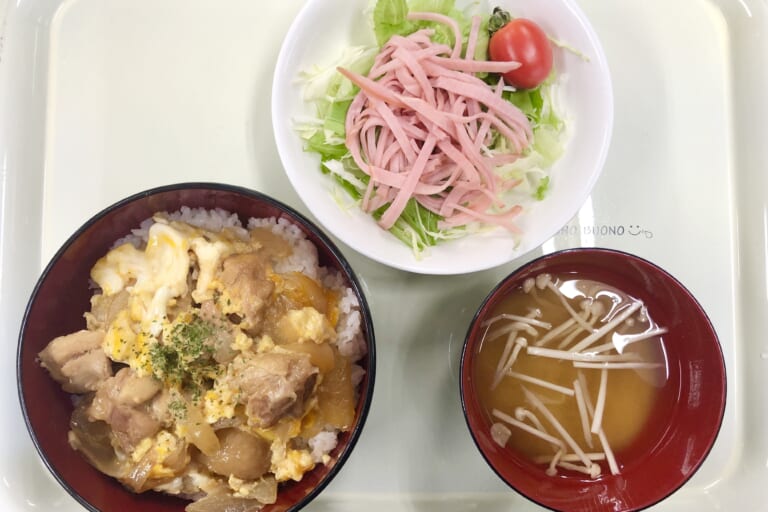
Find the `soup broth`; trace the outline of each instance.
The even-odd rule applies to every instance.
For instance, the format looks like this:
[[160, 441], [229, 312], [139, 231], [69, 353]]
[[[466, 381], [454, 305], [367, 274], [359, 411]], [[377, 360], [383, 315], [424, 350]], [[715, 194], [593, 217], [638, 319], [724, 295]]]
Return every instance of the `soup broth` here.
[[[579, 448], [605, 471], [609, 470], [606, 457], [610, 451], [617, 461], [610, 470], [615, 474], [621, 466], [620, 454], [636, 439], [646, 425], [660, 388], [664, 386], [668, 375], [663, 342], [663, 329], [656, 325], [640, 302], [617, 289], [595, 281], [545, 274], [516, 289], [493, 309], [484, 324], [485, 332], [475, 364], [479, 397], [493, 423], [503, 425], [511, 433], [496, 442], [539, 462], [547, 462], [561, 450], [558, 459], [582, 466], [582, 472], [589, 474], [589, 469], [560, 431], [547, 416], [551, 414]], [[511, 418], [550, 436], [547, 440], [507, 419]], [[553, 443], [551, 436], [560, 439], [560, 445]], [[578, 393], [584, 397], [580, 408]], [[601, 394], [601, 378], [606, 381]], [[596, 476], [596, 468], [592, 468], [592, 476]]]

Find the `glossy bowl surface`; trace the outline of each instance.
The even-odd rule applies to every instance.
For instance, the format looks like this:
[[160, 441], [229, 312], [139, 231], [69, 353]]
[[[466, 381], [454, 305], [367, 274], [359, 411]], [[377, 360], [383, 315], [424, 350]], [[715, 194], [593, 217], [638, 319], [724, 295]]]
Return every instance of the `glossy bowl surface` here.
[[[550, 189], [544, 201], [532, 201], [518, 222], [523, 235], [517, 238], [501, 227], [439, 244], [430, 248], [418, 259], [408, 246], [378, 226], [373, 218], [358, 208], [330, 176], [320, 171], [320, 155], [305, 151], [303, 141], [296, 129], [298, 123], [314, 116], [313, 106], [305, 101], [301, 75], [318, 67], [332, 70], [347, 47], [376, 45], [370, 20], [369, 0], [307, 0], [287, 33], [277, 60], [272, 87], [272, 120], [277, 149], [289, 180], [306, 206], [324, 227], [346, 244], [369, 258], [392, 267], [417, 273], [446, 275], [467, 273], [495, 267], [508, 262], [536, 248], [551, 237], [574, 216], [587, 198], [601, 173], [608, 151], [612, 134], [614, 107], [610, 71], [599, 38], [575, 0], [499, 0], [493, 3], [479, 2], [483, 12], [490, 13], [494, 6], [505, 8], [517, 17], [526, 17], [536, 21], [554, 39], [565, 42], [578, 52], [557, 48], [554, 57], [556, 69], [565, 77], [557, 92], [569, 132], [563, 155], [552, 168]], [[468, 0], [457, 0], [456, 5], [462, 8], [472, 3]], [[317, 27], [334, 27], [318, 31]]]
[[[495, 473], [511, 487], [534, 502], [554, 510], [573, 512], [623, 512], [640, 510], [659, 502], [682, 486], [698, 469], [712, 448], [722, 423], [726, 398], [726, 374], [721, 347], [716, 333], [706, 313], [687, 289], [671, 275], [651, 262], [625, 252], [596, 248], [562, 250], [536, 259], [510, 274], [488, 295], [477, 312], [469, 328], [462, 354], [460, 382], [462, 405], [469, 430], [480, 452]], [[669, 378], [660, 390], [648, 421], [648, 425], [626, 450], [616, 454], [623, 466], [620, 474], [613, 477], [605, 467], [602, 476], [595, 480], [563, 474], [547, 478], [542, 467], [496, 444], [488, 434], [492, 422], [477, 398], [475, 356], [483, 334], [482, 322], [499, 302], [526, 279], [544, 272], [595, 280], [612, 285], [644, 303], [651, 319], [669, 330], [663, 337], [668, 362]]]
[[264, 512], [297, 511], [312, 500], [340, 470], [352, 451], [364, 425], [372, 397], [375, 375], [375, 345], [372, 321], [366, 299], [354, 272], [340, 251], [323, 232], [295, 210], [263, 194], [243, 188], [213, 183], [187, 183], [161, 187], [136, 194], [108, 207], [89, 220], [64, 243], [43, 272], [28, 303], [20, 334], [17, 357], [17, 382], [22, 409], [29, 432], [40, 456], [57, 481], [78, 501], [90, 511], [103, 512], [138, 510], [145, 512], [181, 512], [189, 502], [154, 492], [135, 494], [125, 489], [120, 483], [96, 470], [79, 454], [71, 449], [67, 441], [69, 419], [72, 409], [71, 399], [37, 362], [37, 354], [55, 337], [84, 328], [83, 314], [90, 306], [89, 272], [94, 263], [107, 252], [113, 243], [158, 211], [177, 211], [181, 206], [225, 209], [238, 214], [242, 222], [252, 217], [274, 217], [287, 219], [299, 227], [317, 248], [320, 265], [338, 269], [358, 298], [368, 353], [359, 363], [366, 369], [366, 376], [361, 384], [353, 429], [340, 436], [338, 446], [331, 452], [332, 460], [328, 465], [319, 465], [299, 482], [291, 482], [281, 486], [276, 504], [262, 508]]

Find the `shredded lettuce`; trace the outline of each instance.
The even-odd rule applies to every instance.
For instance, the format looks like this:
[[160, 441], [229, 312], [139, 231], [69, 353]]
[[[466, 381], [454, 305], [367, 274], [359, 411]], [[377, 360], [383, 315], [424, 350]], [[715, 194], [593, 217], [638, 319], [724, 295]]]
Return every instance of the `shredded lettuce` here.
[[[348, 109], [359, 88], [337, 71], [337, 67], [342, 66], [360, 74], [367, 74], [381, 46], [395, 35], [405, 36], [425, 27], [434, 30], [433, 41], [453, 46], [454, 34], [447, 26], [437, 23], [407, 19], [408, 12], [433, 12], [450, 16], [458, 22], [465, 45], [470, 29], [474, 6], [465, 11], [458, 10], [454, 0], [377, 0], [372, 13], [373, 30], [379, 47], [348, 47], [334, 64], [325, 68], [315, 66], [301, 73], [301, 78], [304, 84], [304, 100], [314, 105], [316, 112], [314, 116], [295, 120], [295, 128], [304, 141], [306, 150], [320, 155], [322, 172], [330, 175], [342, 191], [355, 203], [360, 203], [369, 183], [369, 177], [358, 168], [345, 145], [345, 120]], [[516, 162], [501, 166], [494, 171], [504, 178], [521, 180], [513, 192], [538, 200], [544, 199], [550, 190], [549, 167], [562, 155], [565, 124], [553, 107], [553, 92], [557, 87], [555, 72], [539, 87], [529, 90], [506, 90], [502, 96], [517, 106], [528, 117], [534, 134], [533, 143]], [[441, 217], [425, 208], [414, 199], [410, 199], [401, 215], [389, 231], [412, 249], [417, 256], [441, 241], [460, 237], [477, 230], [478, 226], [464, 226], [446, 229], [440, 227]], [[485, 13], [480, 28], [474, 59], [487, 59], [489, 15]], [[509, 152], [502, 137], [487, 150], [494, 152]], [[378, 221], [389, 206], [386, 205], [371, 214]], [[480, 76], [493, 85], [499, 80], [497, 76]], [[341, 204], [339, 194], [335, 193], [336, 200]]]
[[503, 97], [518, 107], [528, 118], [533, 131], [533, 140], [531, 145], [517, 161], [498, 170], [504, 177], [521, 179], [525, 182], [518, 188], [518, 192], [526, 193], [537, 200], [544, 200], [550, 189], [548, 170], [562, 155], [564, 150], [565, 121], [553, 110], [554, 96], [558, 86], [554, 69], [546, 81], [534, 89], [505, 91]]
[[550, 176], [543, 176], [539, 181], [535, 194], [536, 199], [543, 200], [548, 190], [550, 181]]
[[350, 81], [337, 72], [336, 67], [341, 66], [358, 73], [366, 73], [371, 67], [378, 49], [361, 47], [347, 48], [335, 64], [324, 68], [315, 66], [301, 73], [300, 77], [304, 85], [304, 100], [315, 105], [316, 114], [313, 118], [298, 120], [295, 127], [307, 144], [307, 149], [318, 153], [324, 158], [339, 158], [347, 152], [344, 142], [345, 138], [345, 119], [349, 106], [359, 89]]

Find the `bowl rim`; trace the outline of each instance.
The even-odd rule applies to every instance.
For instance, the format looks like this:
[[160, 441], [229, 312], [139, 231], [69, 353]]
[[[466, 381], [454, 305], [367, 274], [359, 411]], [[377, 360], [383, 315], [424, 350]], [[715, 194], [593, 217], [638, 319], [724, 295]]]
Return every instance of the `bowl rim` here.
[[489, 468], [511, 489], [529, 501], [554, 512], [562, 511], [534, 498], [514, 485], [497, 469], [481, 446], [476, 433], [471, 424], [467, 407], [467, 396], [466, 383], [468, 376], [464, 366], [468, 357], [469, 337], [475, 325], [480, 319], [480, 314], [506, 283], [536, 264], [549, 259], [566, 257], [574, 253], [585, 253], [608, 254], [647, 265], [677, 286], [700, 313], [706, 322], [708, 329], [714, 336], [717, 366], [721, 369], [722, 379], [722, 389], [719, 413], [708, 445], [697, 462], [691, 466], [691, 471], [675, 485], [664, 491], [658, 499], [653, 499], [640, 505], [623, 510], [620, 512], [637, 512], [651, 507], [660, 503], [675, 493], [687, 483], [698, 471], [711, 452], [721, 432], [728, 396], [727, 370], [721, 344], [718, 336], [709, 316], [698, 300], [680, 280], [659, 265], [645, 258], [624, 250], [602, 247], [576, 247], [554, 251], [537, 257], [514, 269], [497, 283], [478, 306], [467, 329], [462, 346], [459, 367], [459, 389], [462, 412], [468, 430], [474, 444]]
[[295, 512], [305, 507], [326, 488], [339, 472], [349, 458], [361, 435], [370, 410], [375, 385], [376, 363], [376, 348], [374, 326], [370, 307], [357, 275], [341, 251], [320, 225], [312, 221], [292, 207], [276, 199], [254, 189], [224, 183], [204, 181], [193, 181], [158, 186], [138, 192], [117, 201], [97, 212], [76, 229], [61, 245], [46, 265], [37, 280], [26, 304], [19, 329], [16, 357], [16, 385], [19, 402], [26, 429], [41, 460], [53, 477], [71, 497], [91, 512], [106, 512], [94, 506], [76, 491], [53, 466], [42, 449], [28, 413], [22, 376], [23, 372], [22, 352], [29, 314], [40, 290], [52, 269], [67, 250], [85, 231], [107, 215], [135, 201], [163, 193], [189, 189], [210, 190], [232, 193], [267, 203], [288, 213], [319, 239], [339, 262], [341, 270], [360, 303], [363, 330], [368, 333], [365, 359], [368, 366], [366, 373], [367, 385], [358, 398], [359, 419], [348, 433], [348, 440], [323, 479], [298, 501], [288, 508], [286, 512]]

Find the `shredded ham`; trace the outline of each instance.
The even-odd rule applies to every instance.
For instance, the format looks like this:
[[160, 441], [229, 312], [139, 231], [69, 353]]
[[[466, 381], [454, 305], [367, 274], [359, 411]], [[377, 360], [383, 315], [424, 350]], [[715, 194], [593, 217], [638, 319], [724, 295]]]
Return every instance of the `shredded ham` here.
[[[385, 229], [391, 228], [412, 197], [425, 208], [443, 217], [439, 225], [441, 229], [459, 226], [477, 221], [499, 225], [513, 232], [519, 232], [514, 220], [523, 209], [518, 205], [506, 205], [499, 195], [517, 186], [521, 180], [505, 180], [493, 172], [495, 167], [515, 160], [530, 143], [533, 134], [526, 116], [516, 107], [502, 98], [503, 80], [493, 88], [473, 74], [481, 72], [503, 73], [519, 67], [520, 63], [479, 61], [473, 59], [479, 28], [479, 19], [473, 19], [465, 55], [461, 56], [462, 42], [460, 30], [454, 19], [434, 13], [409, 13], [409, 19], [432, 21], [449, 25], [455, 38], [454, 48], [432, 42], [433, 30], [422, 29], [406, 37], [394, 35], [380, 51], [367, 77], [342, 68], [338, 70], [361, 89], [350, 105], [346, 120], [346, 144], [355, 162], [370, 178], [360, 206], [369, 213], [390, 204], [378, 222]], [[512, 153], [491, 154], [488, 149], [496, 136], [505, 138]]]

